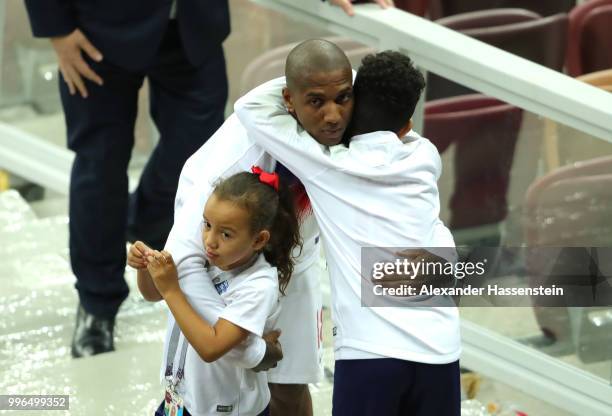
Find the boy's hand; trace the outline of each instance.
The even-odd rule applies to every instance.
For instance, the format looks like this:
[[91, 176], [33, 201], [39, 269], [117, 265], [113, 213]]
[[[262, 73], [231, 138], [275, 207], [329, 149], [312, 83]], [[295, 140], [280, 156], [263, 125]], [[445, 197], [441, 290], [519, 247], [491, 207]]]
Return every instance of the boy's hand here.
[[164, 297], [171, 292], [180, 289], [178, 282], [178, 275], [176, 266], [170, 253], [166, 251], [161, 251], [153, 250], [147, 258], [148, 263], [147, 268], [158, 291]]
[[137, 241], [130, 246], [128, 253], [127, 260], [127, 264], [137, 270], [147, 268], [148, 263], [147, 260], [147, 256], [154, 252], [153, 250], [141, 241]]

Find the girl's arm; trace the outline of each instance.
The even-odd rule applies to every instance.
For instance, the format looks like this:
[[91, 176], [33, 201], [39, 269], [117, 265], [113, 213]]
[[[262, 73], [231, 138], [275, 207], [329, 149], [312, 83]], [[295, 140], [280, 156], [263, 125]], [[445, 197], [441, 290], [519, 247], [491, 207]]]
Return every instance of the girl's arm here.
[[137, 282], [138, 288], [144, 299], [151, 302], [157, 302], [163, 299], [162, 296], [154, 285], [152, 277], [147, 269], [139, 269], [137, 272]]
[[205, 362], [213, 362], [221, 357], [248, 337], [250, 332], [222, 318], [217, 321], [214, 326], [209, 325], [193, 308], [187, 300], [178, 283], [178, 276], [176, 267], [170, 253], [164, 251], [160, 253], [155, 251], [148, 258], [148, 270], [156, 289], [165, 300], [181, 330], [191, 345]]
[[162, 296], [157, 289], [154, 284], [151, 276], [147, 269], [147, 256], [154, 251], [141, 241], [137, 241], [130, 246], [127, 257], [127, 264], [137, 270], [137, 284], [140, 292], [145, 300], [155, 302], [162, 300]]
[[222, 318], [217, 321], [214, 326], [211, 326], [201, 318], [199, 314], [194, 310], [188, 302], [183, 292], [178, 287], [178, 290], [170, 290], [164, 293], [164, 298], [182, 332], [201, 358], [206, 362], [214, 362], [243, 341], [248, 337], [250, 332]]

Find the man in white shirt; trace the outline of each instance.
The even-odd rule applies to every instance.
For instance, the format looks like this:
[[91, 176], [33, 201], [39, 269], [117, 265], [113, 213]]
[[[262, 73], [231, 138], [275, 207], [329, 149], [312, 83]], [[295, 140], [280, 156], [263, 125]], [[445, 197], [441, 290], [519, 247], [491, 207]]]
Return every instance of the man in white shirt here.
[[[270, 408], [271, 416], [280, 415], [305, 416], [312, 415], [312, 405], [307, 383], [319, 381], [322, 371], [322, 319], [318, 269], [316, 264], [319, 254], [319, 231], [314, 217], [308, 205], [300, 217], [303, 248], [298, 258], [285, 296], [281, 296], [281, 313], [277, 326], [282, 330], [280, 341], [283, 347], [283, 360], [278, 363], [278, 367], [268, 372], [272, 397]], [[205, 260], [201, 237], [201, 223], [203, 208], [216, 180], [243, 171], [250, 171], [251, 165], [257, 165], [267, 171], [275, 170], [276, 161], [251, 139], [235, 115], [231, 115], [219, 130], [195, 153], [188, 159], [181, 173], [175, 204], [175, 221], [166, 246], [176, 262], [180, 276], [201, 272]], [[320, 101], [322, 107], [314, 112], [302, 105], [298, 110], [303, 128], [323, 142], [336, 143], [340, 141], [348, 125], [353, 106], [353, 96], [345, 90], [332, 89], [308, 100]], [[277, 170], [282, 179], [288, 179], [282, 168]], [[352, 74], [348, 80], [348, 89], [350, 93]], [[323, 70], [329, 62], [320, 62]], [[298, 191], [301, 185], [297, 182]]]
[[459, 415], [459, 368], [460, 342], [458, 313], [455, 307], [374, 308], [362, 306], [362, 282], [361, 257], [363, 247], [454, 247], [452, 236], [439, 220], [439, 198], [436, 183], [441, 171], [441, 162], [435, 146], [411, 130], [411, 118], [425, 81], [406, 58], [396, 53], [386, 53], [367, 58], [358, 73], [355, 84], [355, 113], [351, 129], [359, 135], [352, 138], [348, 148], [343, 146], [325, 147], [339, 142], [315, 140], [295, 120], [301, 121], [299, 107], [308, 107], [314, 114], [323, 107], [319, 97], [335, 90], [352, 95], [350, 63], [326, 66], [325, 62], [339, 63], [342, 52], [334, 45], [324, 40], [311, 40], [298, 45], [289, 55], [286, 66], [287, 88], [283, 79], [273, 80], [255, 89], [236, 103], [235, 112], [253, 139], [296, 175], [305, 186], [320, 228], [331, 277], [336, 362], [333, 415], [393, 415], [442, 416]]

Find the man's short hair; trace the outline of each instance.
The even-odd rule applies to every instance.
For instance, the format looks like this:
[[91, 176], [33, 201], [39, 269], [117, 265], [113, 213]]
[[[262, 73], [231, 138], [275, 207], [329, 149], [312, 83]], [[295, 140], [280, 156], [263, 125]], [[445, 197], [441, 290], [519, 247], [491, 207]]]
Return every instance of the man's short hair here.
[[370, 54], [363, 58], [362, 63], [358, 71], [354, 85], [355, 108], [353, 115], [354, 121], [369, 132], [385, 130], [398, 132], [406, 125], [413, 115], [416, 105], [425, 86], [424, 76], [414, 67], [410, 58], [398, 52], [392, 51], [385, 51], [375, 54]]
[[329, 72], [339, 70], [351, 71], [351, 65], [343, 50], [333, 43], [324, 39], [311, 39], [302, 42], [292, 49], [286, 60], [285, 68], [285, 72], [287, 84], [290, 90], [300, 89], [306, 86], [306, 80], [313, 74], [319, 72]]

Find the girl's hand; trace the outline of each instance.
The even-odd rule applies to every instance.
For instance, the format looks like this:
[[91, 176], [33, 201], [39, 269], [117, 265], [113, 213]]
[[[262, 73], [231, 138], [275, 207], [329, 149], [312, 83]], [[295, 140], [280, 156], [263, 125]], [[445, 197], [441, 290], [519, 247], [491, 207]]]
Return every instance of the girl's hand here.
[[147, 256], [154, 252], [154, 251], [141, 241], [137, 241], [130, 246], [128, 253], [127, 260], [127, 264], [137, 270], [146, 269], [148, 264], [147, 260]]
[[177, 269], [170, 253], [166, 251], [160, 252], [156, 250], [151, 252], [147, 259], [148, 263], [147, 268], [159, 293], [165, 298], [170, 293], [174, 291], [180, 291]]

